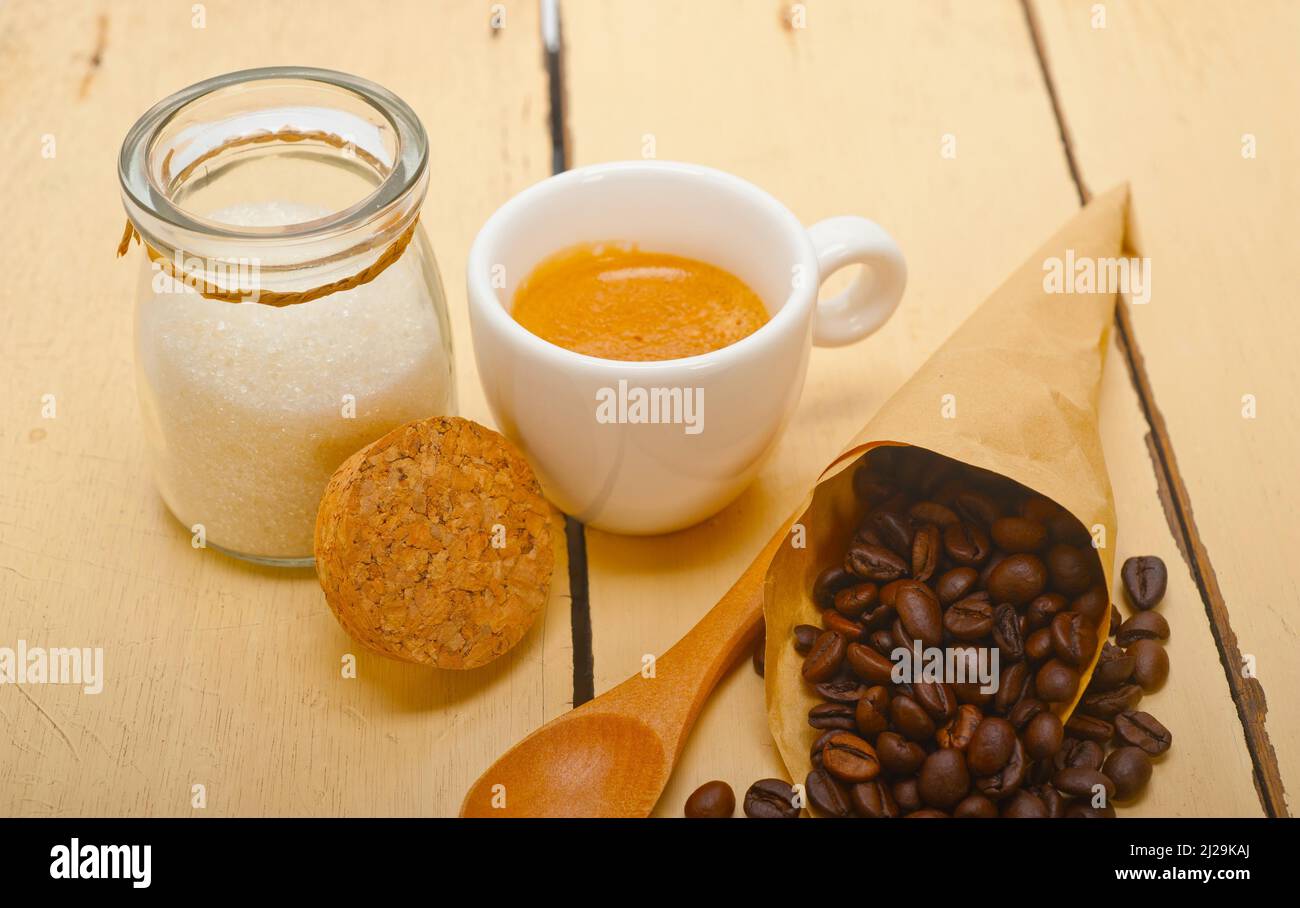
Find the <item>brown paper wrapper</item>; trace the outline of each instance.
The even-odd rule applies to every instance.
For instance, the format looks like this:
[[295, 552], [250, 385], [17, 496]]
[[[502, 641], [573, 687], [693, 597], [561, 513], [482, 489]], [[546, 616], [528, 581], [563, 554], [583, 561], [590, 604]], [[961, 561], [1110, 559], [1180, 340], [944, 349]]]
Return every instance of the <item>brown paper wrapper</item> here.
[[[1128, 204], [1128, 186], [1120, 186], [1095, 199], [1029, 258], [988, 298], [887, 402], [823, 473], [797, 523], [806, 529], [806, 547], [782, 546], [768, 571], [766, 591], [766, 697], [770, 729], [792, 779], [801, 783], [811, 769], [809, 749], [818, 732], [807, 724], [808, 709], [822, 701], [801, 676], [802, 657], [791, 646], [792, 630], [798, 624], [820, 625], [820, 613], [810, 597], [813, 580], [823, 568], [839, 562], [862, 513], [852, 488], [852, 465], [873, 447], [910, 444], [1006, 476], [1062, 505], [1087, 528], [1105, 527], [1105, 544], [1097, 549], [1108, 590], [1112, 588], [1116, 526], [1113, 499], [1099, 436], [1097, 406], [1101, 373], [1116, 297], [1115, 293], [1048, 293], [1044, 288], [1045, 262], [1055, 257], [1063, 263], [1121, 257]], [[1098, 648], [1079, 686], [1081, 696], [1107, 635], [1100, 630]], [[1064, 721], [1079, 697], [1061, 715]]]

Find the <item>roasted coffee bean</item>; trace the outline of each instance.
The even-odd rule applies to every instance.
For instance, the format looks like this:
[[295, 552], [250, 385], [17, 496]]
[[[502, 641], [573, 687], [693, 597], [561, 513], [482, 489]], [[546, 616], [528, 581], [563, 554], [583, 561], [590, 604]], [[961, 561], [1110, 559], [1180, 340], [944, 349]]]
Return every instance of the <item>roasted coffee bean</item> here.
[[755, 671], [760, 677], [764, 676], [765, 670], [766, 630], [764, 625], [761, 629], [757, 640], [756, 640], [752, 650], [752, 664]]
[[1128, 652], [1134, 661], [1133, 679], [1148, 693], [1160, 688], [1168, 677], [1170, 664], [1168, 655], [1162, 643], [1152, 639], [1141, 639], [1130, 645]]
[[996, 568], [1008, 557], [1007, 553], [994, 549], [980, 569], [977, 585], [978, 588], [987, 590], [989, 577]]
[[1064, 742], [1053, 761], [1057, 769], [1072, 768], [1083, 768], [1097, 770], [1101, 768], [1104, 756], [1102, 745], [1092, 740], [1075, 740]]
[[733, 815], [736, 803], [734, 793], [727, 783], [720, 781], [710, 781], [697, 788], [686, 801], [684, 813], [687, 818], [729, 818]]
[[1034, 789], [1034, 793], [1042, 800], [1048, 811], [1048, 818], [1063, 818], [1066, 810], [1066, 801], [1059, 792], [1049, 784], [1045, 783]]
[[833, 609], [829, 609], [823, 612], [823, 624], [826, 629], [834, 632], [842, 637], [848, 642], [859, 641], [865, 632], [865, 627], [860, 623], [845, 617]]
[[842, 732], [838, 729], [828, 729], [822, 731], [814, 741], [810, 749], [810, 762], [817, 767], [821, 767], [821, 756], [825, 743], [834, 735]]
[[1099, 742], [1107, 741], [1115, 734], [1115, 727], [1109, 722], [1097, 717], [1082, 714], [1076, 710], [1066, 723], [1066, 733], [1072, 737]]
[[1149, 755], [1155, 756], [1165, 753], [1172, 745], [1172, 734], [1161, 723], [1148, 713], [1140, 711], [1124, 712], [1116, 717], [1115, 730], [1119, 739], [1127, 744], [1139, 747]]
[[910, 560], [912, 554], [914, 529], [910, 520], [904, 515], [889, 509], [880, 508], [867, 517], [868, 523], [885, 546], [905, 560]]
[[942, 605], [948, 606], [966, 597], [972, 592], [978, 579], [979, 573], [972, 567], [956, 567], [942, 574], [934, 584], [935, 591]]
[[1000, 651], [1003, 661], [1014, 662], [1020, 660], [1024, 654], [1024, 644], [1019, 614], [1011, 604], [1001, 604], [995, 609], [992, 636], [993, 641]]
[[975, 489], [968, 489], [958, 493], [954, 500], [954, 507], [959, 515], [986, 528], [992, 525], [1001, 515], [1000, 508], [990, 495]]
[[858, 643], [847, 645], [845, 653], [845, 660], [852, 672], [864, 681], [873, 684], [885, 684], [891, 682], [893, 663], [888, 657], [868, 646]]
[[1076, 797], [1093, 798], [1098, 786], [1104, 789], [1108, 800], [1114, 797], [1116, 790], [1114, 782], [1101, 771], [1083, 768], [1066, 768], [1055, 773], [1052, 779], [1052, 785], [1064, 794]]
[[874, 631], [869, 634], [867, 640], [869, 647], [876, 652], [888, 659], [890, 655], [897, 646], [890, 630], [882, 628]]
[[911, 581], [906, 578], [900, 578], [885, 584], [880, 587], [879, 596], [879, 604], [893, 611], [895, 605], [897, 592], [903, 586]]
[[988, 558], [992, 550], [987, 533], [977, 524], [966, 521], [946, 527], [943, 531], [944, 548], [950, 559], [959, 565], [973, 567], [980, 565]]
[[994, 610], [984, 595], [968, 597], [956, 602], [943, 613], [943, 626], [952, 636], [960, 640], [975, 641], [987, 636], [993, 628]]
[[1059, 594], [1049, 593], [1036, 597], [1029, 605], [1026, 612], [1029, 629], [1034, 630], [1049, 627], [1053, 619], [1067, 608], [1067, 600]]
[[1105, 586], [1101, 584], [1095, 584], [1070, 602], [1070, 611], [1081, 615], [1086, 619], [1089, 626], [1095, 628], [1100, 627], [1103, 619], [1108, 613], [1110, 602]]
[[799, 814], [799, 808], [795, 807], [795, 792], [790, 785], [779, 779], [763, 779], [752, 784], [746, 792], [743, 803], [743, 811], [748, 818], [796, 818]]
[[1029, 767], [1022, 744], [1018, 738], [1014, 742], [1011, 755], [1004, 766], [993, 774], [976, 778], [975, 785], [979, 792], [994, 800], [999, 801], [1011, 795], [1021, 787], [1025, 780]]
[[892, 786], [885, 782], [876, 780], [853, 785], [849, 790], [849, 799], [853, 812], [860, 817], [869, 818], [894, 818], [901, 815], [892, 793]]
[[1058, 543], [1051, 546], [1046, 552], [1045, 561], [1053, 589], [1069, 597], [1075, 597], [1086, 591], [1094, 583], [1096, 556], [1094, 552], [1073, 546]]
[[971, 781], [965, 758], [961, 751], [951, 748], [941, 748], [928, 756], [922, 766], [918, 776], [919, 791], [923, 802], [932, 807], [943, 808], [952, 807], [968, 794]]
[[1047, 582], [1047, 571], [1042, 561], [1035, 554], [1011, 554], [996, 565], [988, 577], [987, 587], [991, 600], [1000, 603], [1006, 602], [1018, 606], [1026, 605], [1043, 592]]
[[1147, 753], [1137, 746], [1125, 746], [1113, 750], [1107, 757], [1103, 765], [1102, 772], [1113, 781], [1115, 788], [1115, 799], [1124, 801], [1136, 798], [1145, 788], [1151, 777], [1153, 769], [1150, 758]]
[[838, 780], [849, 783], [865, 782], [875, 778], [880, 772], [881, 768], [875, 751], [869, 742], [853, 734], [845, 732], [831, 737], [826, 743], [822, 752], [822, 767]]
[[901, 812], [907, 815], [922, 808], [922, 804], [917, 777], [911, 777], [899, 781], [894, 784], [892, 790], [893, 797]]
[[918, 529], [914, 535], [911, 552], [911, 570], [913, 578], [922, 581], [929, 581], [939, 565], [942, 554], [941, 532], [935, 524], [925, 524]]
[[922, 681], [913, 685], [913, 696], [937, 724], [944, 724], [956, 715], [958, 704], [954, 690], [949, 684], [936, 682]]
[[871, 467], [865, 466], [856, 471], [853, 477], [853, 488], [858, 500], [869, 507], [874, 507], [897, 493], [898, 488], [896, 483], [882, 476]]
[[997, 717], [986, 717], [980, 723], [972, 735], [966, 751], [968, 763], [971, 771], [978, 776], [988, 776], [1000, 770], [1010, 758], [1016, 741], [1016, 730], [1008, 720]]
[[855, 704], [866, 695], [869, 688], [854, 678], [840, 677], [815, 685], [815, 690], [824, 699], [830, 701]]
[[907, 630], [900, 620], [896, 618], [890, 627], [890, 633], [897, 642], [898, 646], [910, 651], [914, 649], [914, 644], [918, 641]]
[[964, 704], [957, 708], [956, 715], [936, 732], [936, 740], [940, 747], [949, 747], [966, 752], [974, 732], [983, 719], [983, 715], [979, 707], [969, 704]]
[[1048, 538], [1047, 529], [1042, 523], [1018, 516], [1009, 516], [996, 519], [990, 527], [991, 537], [998, 548], [1012, 554], [1037, 552], [1047, 544]]
[[802, 668], [803, 677], [809, 682], [818, 683], [829, 680], [837, 674], [844, 660], [847, 645], [844, 638], [830, 629], [819, 634], [804, 660]]
[[867, 544], [856, 544], [849, 549], [845, 563], [846, 569], [861, 578], [874, 581], [891, 581], [904, 576], [907, 572], [909, 565], [897, 554], [883, 546]]
[[836, 593], [833, 599], [834, 609], [845, 617], [856, 620], [878, 603], [878, 586], [873, 583], [859, 583], [843, 589]]
[[808, 722], [811, 727], [821, 729], [831, 729], [852, 730], [856, 728], [855, 713], [855, 705], [850, 703], [823, 702], [811, 708], [808, 715]]
[[1002, 670], [998, 688], [994, 695], [994, 710], [1003, 715], [1008, 714], [1022, 698], [1025, 694], [1031, 677], [1027, 663], [1017, 662]]
[[[810, 804], [829, 817], [841, 818], [849, 816], [850, 806], [847, 791], [826, 769], [812, 769], [805, 779], [805, 791]], [[823, 762], [829, 754], [824, 751]]]
[[803, 624], [797, 626], [793, 629], [794, 645], [796, 652], [803, 654], [807, 654], [822, 631], [821, 629], [812, 625]]
[[1022, 501], [1018, 510], [1021, 516], [1045, 524], [1050, 519], [1062, 511], [1061, 507], [1051, 500], [1043, 496], [1037, 495], [1031, 495]]
[[883, 771], [892, 776], [910, 776], [918, 771], [926, 756], [925, 750], [915, 742], [909, 741], [896, 732], [884, 731], [875, 740], [875, 749]]
[[1164, 617], [1157, 612], [1138, 612], [1123, 623], [1116, 635], [1116, 641], [1120, 646], [1128, 647], [1138, 640], [1145, 639], [1167, 640], [1170, 635], [1169, 625]]
[[997, 818], [998, 814], [997, 805], [986, 796], [979, 794], [971, 794], [964, 798], [953, 808], [952, 816], [958, 818], [979, 818], [990, 819]]
[[882, 696], [868, 696], [857, 702], [855, 706], [855, 721], [857, 730], [869, 739], [873, 739], [889, 727], [889, 697], [884, 687], [875, 687], [872, 691], [879, 691]]
[[1075, 801], [1068, 805], [1065, 814], [1065, 818], [1115, 818], [1116, 814], [1114, 807], [1108, 804], [1100, 808], [1093, 807], [1089, 801]]
[[1025, 789], [1021, 789], [1005, 800], [1000, 814], [1002, 818], [1049, 818], [1049, 813], [1048, 807], [1038, 795]]
[[954, 511], [942, 504], [932, 501], [923, 501], [913, 504], [908, 511], [910, 517], [919, 524], [932, 524], [942, 529], [959, 521], [959, 517]]
[[1047, 704], [1035, 697], [1026, 697], [1019, 701], [1008, 714], [1007, 718], [1018, 732], [1022, 732], [1034, 717], [1048, 709]]
[[1035, 688], [1039, 696], [1044, 700], [1054, 703], [1068, 702], [1073, 698], [1078, 689], [1080, 678], [1078, 670], [1058, 659], [1051, 659], [1042, 665], [1035, 678]]
[[1156, 556], [1138, 556], [1127, 559], [1122, 566], [1121, 573], [1122, 581], [1130, 603], [1139, 610], [1148, 610], [1157, 606], [1165, 594], [1167, 583], [1167, 570], [1163, 560]]
[[1053, 649], [1057, 657], [1064, 663], [1079, 668], [1089, 663], [1097, 650], [1098, 639], [1092, 625], [1086, 617], [1076, 612], [1063, 612], [1054, 618], [1050, 627]]
[[1121, 713], [1133, 710], [1141, 699], [1143, 690], [1136, 684], [1125, 684], [1109, 690], [1088, 693], [1080, 700], [1079, 709], [1089, 715], [1108, 720], [1112, 720]]
[[1025, 658], [1033, 664], [1039, 664], [1055, 655], [1050, 628], [1040, 628], [1031, 633], [1026, 639], [1024, 644]]
[[1090, 683], [1090, 690], [1109, 690], [1127, 682], [1132, 676], [1137, 662], [1129, 652], [1107, 641], [1104, 645]]
[[930, 740], [937, 729], [935, 722], [916, 700], [906, 695], [893, 697], [890, 704], [890, 716], [892, 726], [906, 737], [916, 742], [926, 742]]
[[852, 574], [840, 565], [834, 565], [823, 570], [814, 581], [813, 592], [814, 602], [821, 608], [828, 608], [832, 606], [834, 596], [839, 590], [860, 582], [857, 577]]
[[941, 607], [937, 598], [927, 585], [916, 581], [911, 581], [900, 588], [895, 597], [895, 608], [899, 619], [910, 637], [918, 639], [927, 647], [940, 647], [943, 642], [943, 623]]
[[1023, 735], [1025, 750], [1030, 758], [1036, 760], [1046, 760], [1060, 751], [1064, 737], [1064, 728], [1059, 718], [1049, 710], [1038, 713], [1026, 726]]

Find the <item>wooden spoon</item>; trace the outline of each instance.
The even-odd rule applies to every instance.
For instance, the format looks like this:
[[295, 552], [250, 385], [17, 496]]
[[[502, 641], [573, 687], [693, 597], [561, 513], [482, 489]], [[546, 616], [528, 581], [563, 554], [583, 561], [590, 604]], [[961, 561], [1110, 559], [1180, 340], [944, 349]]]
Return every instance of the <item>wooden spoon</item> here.
[[508, 750], [472, 785], [459, 811], [464, 817], [643, 817], [649, 815], [661, 795], [690, 730], [709, 694], [732, 663], [743, 653], [748, 653], [759, 632], [762, 619], [764, 579], [770, 562], [789, 531], [793, 517], [765, 547], [741, 577], [699, 623], [655, 663], [655, 678], [635, 675], [599, 697], [551, 721]]

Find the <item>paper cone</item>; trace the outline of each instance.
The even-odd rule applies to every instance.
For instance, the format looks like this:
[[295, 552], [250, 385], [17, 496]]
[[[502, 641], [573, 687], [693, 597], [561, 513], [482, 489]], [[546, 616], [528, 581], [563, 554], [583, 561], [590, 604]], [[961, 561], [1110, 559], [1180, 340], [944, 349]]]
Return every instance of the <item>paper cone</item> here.
[[[824, 472], [797, 524], [807, 529], [806, 548], [783, 545], [769, 568], [766, 592], [766, 693], [770, 729], [793, 781], [802, 782], [810, 769], [809, 749], [818, 732], [807, 724], [808, 709], [822, 701], [801, 676], [802, 657], [792, 647], [792, 629], [799, 624], [821, 625], [820, 612], [810, 597], [813, 580], [824, 567], [839, 562], [863, 510], [853, 495], [850, 466], [874, 446], [913, 445], [1005, 476], [1061, 504], [1087, 528], [1104, 527], [1105, 543], [1097, 549], [1108, 591], [1111, 587], [1116, 530], [1113, 500], [1098, 431], [1099, 382], [1116, 298], [1116, 292], [1047, 292], [1045, 263], [1054, 260], [1065, 264], [1118, 258], [1122, 255], [1129, 190], [1123, 185], [1094, 200], [1034, 254], [958, 328], [943, 345], [883, 407]], [[1100, 630], [1098, 648], [1078, 687], [1081, 696], [1107, 634]], [[1063, 721], [1077, 702], [1078, 695], [1061, 715]]]

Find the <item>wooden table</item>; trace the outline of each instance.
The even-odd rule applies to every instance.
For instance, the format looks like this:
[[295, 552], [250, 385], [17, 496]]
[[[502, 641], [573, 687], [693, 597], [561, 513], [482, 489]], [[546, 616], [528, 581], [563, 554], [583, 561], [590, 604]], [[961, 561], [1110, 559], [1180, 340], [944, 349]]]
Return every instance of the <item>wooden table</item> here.
[[[1093, 192], [1131, 180], [1138, 253], [1152, 259], [1152, 301], [1120, 307], [1104, 379], [1102, 430], [1121, 523], [1117, 557], [1154, 552], [1169, 564], [1172, 682], [1143, 703], [1175, 732], [1177, 743], [1132, 815], [1286, 815], [1286, 788], [1300, 789], [1300, 715], [1287, 701], [1300, 686], [1295, 549], [1300, 424], [1293, 408], [1300, 222], [1300, 72], [1293, 66], [1300, 2], [1259, 2], [1232, 8], [1184, 0], [1096, 4], [1079, 0], [784, 4], [759, 0], [562, 1], [562, 44], [547, 47], [536, 2], [395, 2], [362, 17], [344, 1], [180, 4], [92, 0], [58, 7], [18, 0], [0, 6], [0, 175], [3, 330], [0, 343], [0, 645], [103, 646], [106, 682], [98, 696], [61, 686], [0, 686], [0, 813], [30, 815], [453, 814], [467, 785], [509, 744], [560, 712], [640, 670], [643, 655], [662, 653], [719, 597], [842, 444], [990, 290]], [[136, 413], [130, 333], [135, 267], [112, 259], [122, 222], [115, 171], [117, 145], [136, 115], [172, 90], [219, 72], [288, 61], [352, 71], [387, 85], [410, 102], [430, 131], [434, 175], [424, 216], [452, 302], [463, 415], [490, 422], [475, 373], [463, 294], [465, 252], [481, 221], [506, 198], [560, 166], [648, 156], [720, 166], [767, 187], [806, 221], [857, 212], [885, 224], [907, 254], [912, 278], [901, 310], [879, 335], [856, 347], [816, 351], [796, 420], [759, 480], [736, 504], [699, 527], [665, 537], [630, 540], [570, 525], [546, 617], [511, 655], [476, 673], [441, 673], [358, 653], [358, 678], [342, 677], [341, 659], [356, 649], [328, 612], [311, 572], [271, 573], [196, 549], [153, 492]], [[746, 663], [730, 674], [706, 709], [657, 812], [675, 816], [696, 784], [719, 777], [741, 792], [753, 779], [784, 773], [766, 730], [760, 680]]]

